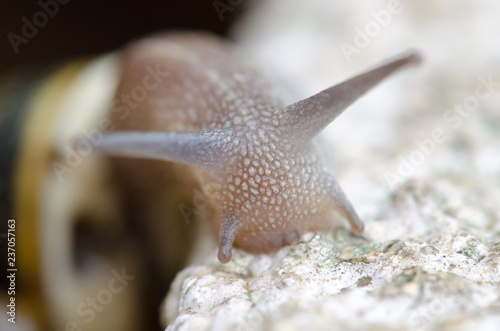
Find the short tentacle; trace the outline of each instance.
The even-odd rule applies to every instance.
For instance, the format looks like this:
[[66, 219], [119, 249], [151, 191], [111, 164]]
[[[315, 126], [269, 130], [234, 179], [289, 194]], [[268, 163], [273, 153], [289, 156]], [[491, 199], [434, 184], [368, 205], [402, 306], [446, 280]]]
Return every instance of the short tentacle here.
[[364, 224], [359, 217], [351, 204], [338, 184], [334, 181], [330, 184], [329, 192], [330, 196], [330, 200], [333, 204], [335, 210], [339, 213], [349, 222], [351, 229], [353, 233], [358, 235], [362, 233], [364, 229]]
[[220, 227], [219, 236], [219, 243], [218, 258], [221, 263], [227, 263], [231, 260], [232, 256], [232, 248], [233, 244], [238, 228], [238, 223], [236, 218], [233, 212], [226, 211], [223, 215]]

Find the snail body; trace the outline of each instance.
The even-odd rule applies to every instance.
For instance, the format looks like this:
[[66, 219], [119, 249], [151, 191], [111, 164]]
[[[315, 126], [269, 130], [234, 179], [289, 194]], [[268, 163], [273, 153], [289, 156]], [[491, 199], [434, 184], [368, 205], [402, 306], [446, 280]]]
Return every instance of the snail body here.
[[[122, 56], [122, 72], [116, 98], [142, 84], [146, 87], [138, 102], [130, 101], [130, 112], [122, 113], [117, 109], [113, 110], [113, 132], [106, 133], [97, 147], [101, 152], [120, 157], [155, 160], [156, 161], [120, 160], [131, 174], [147, 162], [161, 178], [151, 178], [151, 184], [158, 187], [174, 183], [182, 187], [215, 188], [207, 210], [219, 236], [218, 260], [223, 263], [230, 262], [232, 246], [254, 253], [271, 252], [297, 240], [307, 231], [332, 228], [331, 213], [334, 209], [349, 222], [352, 233], [362, 234], [363, 224], [335, 180], [317, 140], [317, 135], [354, 101], [379, 82], [402, 66], [420, 61], [415, 54], [406, 55], [299, 102], [287, 105], [284, 98], [273, 85], [250, 64], [228, 43], [214, 36], [194, 33], [171, 33], [142, 40], [128, 47]], [[136, 180], [135, 187], [141, 187], [141, 180]]]

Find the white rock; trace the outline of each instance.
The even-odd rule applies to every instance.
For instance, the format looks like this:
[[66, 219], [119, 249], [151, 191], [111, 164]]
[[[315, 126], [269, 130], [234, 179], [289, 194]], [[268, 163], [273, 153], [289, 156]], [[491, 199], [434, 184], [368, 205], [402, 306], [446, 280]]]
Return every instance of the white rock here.
[[[367, 228], [364, 236], [353, 236], [343, 227], [332, 233], [320, 233], [271, 255], [251, 255], [236, 250], [234, 260], [224, 266], [211, 259], [203, 266], [191, 266], [179, 274], [172, 286], [163, 311], [168, 330], [303, 330], [330, 330], [335, 327], [342, 330], [395, 329], [451, 330], [457, 326], [466, 329], [475, 324], [494, 330], [496, 318], [495, 312], [500, 306], [500, 243], [490, 241], [481, 236], [490, 230], [478, 228], [456, 218], [446, 217], [447, 203], [439, 200], [431, 209], [429, 197], [440, 196], [435, 188], [410, 183], [396, 192], [391, 214], [371, 223], [390, 233], [395, 222], [404, 222], [404, 216], [413, 213], [415, 222], [423, 223], [423, 228], [411, 228], [398, 239], [388, 240]], [[412, 206], [406, 210], [397, 204], [403, 202]], [[437, 226], [425, 219], [436, 219]], [[464, 192], [456, 190], [459, 195]]]

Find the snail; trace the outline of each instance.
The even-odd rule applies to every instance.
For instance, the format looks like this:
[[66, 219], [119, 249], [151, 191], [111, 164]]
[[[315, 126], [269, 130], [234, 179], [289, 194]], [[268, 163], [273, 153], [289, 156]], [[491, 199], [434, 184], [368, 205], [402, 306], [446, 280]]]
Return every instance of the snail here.
[[[332, 225], [330, 213], [334, 210], [347, 220], [354, 235], [363, 233], [364, 225], [334, 178], [329, 165], [324, 156], [330, 152], [321, 148], [318, 134], [350, 105], [379, 82], [403, 66], [420, 63], [420, 55], [411, 52], [301, 101], [287, 105], [277, 89], [229, 43], [212, 35], [188, 32], [178, 32], [153, 36], [130, 45], [123, 53], [120, 84], [116, 93], [117, 98], [125, 91], [145, 83], [141, 81], [154, 68], [162, 79], [155, 83], [151, 77], [147, 83], [155, 88], [148, 89], [140, 98], [140, 103], [130, 102], [130, 113], [113, 112], [113, 130], [106, 132], [96, 148], [102, 153], [115, 157], [169, 161], [154, 164], [163, 171], [164, 177], [175, 178], [178, 185], [185, 181], [201, 188], [216, 183], [215, 199], [210, 199], [211, 219], [219, 235], [218, 260], [224, 264], [232, 259], [232, 246], [251, 253], [269, 253], [298, 240], [307, 231], [328, 230]], [[163, 179], [158, 178], [158, 185], [162, 185]]]

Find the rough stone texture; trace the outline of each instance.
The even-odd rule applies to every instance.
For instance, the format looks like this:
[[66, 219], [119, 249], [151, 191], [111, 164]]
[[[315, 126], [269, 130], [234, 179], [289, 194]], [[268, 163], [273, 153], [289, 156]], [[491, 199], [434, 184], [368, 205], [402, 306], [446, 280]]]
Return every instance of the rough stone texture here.
[[467, 330], [474, 326], [484, 330], [493, 330], [500, 325], [500, 244], [498, 236], [499, 226], [480, 217], [460, 217], [456, 215], [481, 215], [483, 211], [494, 212], [482, 203], [475, 206], [454, 205], [445, 197], [448, 190], [458, 190], [449, 183], [443, 183], [433, 188], [420, 182], [410, 182], [397, 191], [378, 219], [367, 223], [366, 236], [352, 236], [345, 227], [331, 233], [307, 234], [300, 243], [287, 247], [272, 255], [252, 255], [237, 251], [232, 262], [224, 266], [215, 261], [214, 254], [205, 265], [188, 267], [177, 276], [165, 305], [168, 330], [254, 330], [411, 329], [434, 330]]
[[[387, 1], [361, 1], [351, 4], [321, 0], [309, 1], [277, 1], [263, 1], [239, 28], [238, 37], [248, 52], [288, 81], [297, 82], [299, 99], [359, 72], [387, 57], [410, 48], [420, 49], [426, 60], [424, 66], [401, 74], [369, 94], [334, 122], [325, 132], [335, 152], [339, 182], [366, 223], [364, 236], [352, 236], [344, 226], [330, 233], [307, 234], [300, 242], [269, 255], [250, 255], [236, 250], [232, 261], [225, 266], [216, 262], [216, 248], [199, 249], [193, 264], [178, 274], [162, 307], [163, 323], [170, 330], [496, 330], [500, 324], [500, 115], [500, 49], [497, 41], [500, 24], [496, 17], [500, 4], [482, 0], [472, 3], [464, 0], [435, 4], [401, 1], [404, 9], [348, 62], [339, 49], [340, 42], [352, 43], [358, 27], [362, 28], [373, 19], [370, 12], [388, 9]], [[491, 81], [491, 95], [472, 103], [481, 82], [479, 76]], [[443, 139], [432, 139], [435, 130], [442, 131]], [[286, 16], [278, 19], [277, 12]]]

